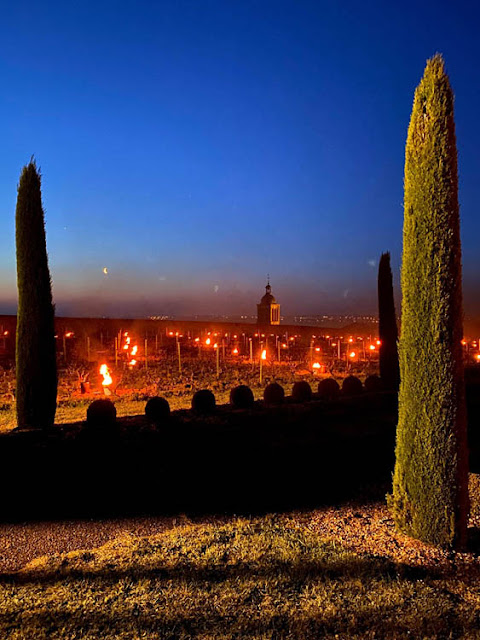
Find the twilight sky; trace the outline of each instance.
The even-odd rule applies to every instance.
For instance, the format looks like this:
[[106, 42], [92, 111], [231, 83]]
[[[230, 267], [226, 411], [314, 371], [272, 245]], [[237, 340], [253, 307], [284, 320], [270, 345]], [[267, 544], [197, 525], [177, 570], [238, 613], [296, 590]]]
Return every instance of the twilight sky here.
[[0, 104], [0, 209], [3, 223], [0, 238], [0, 313], [14, 312], [16, 305], [14, 222], [16, 188], [21, 168], [34, 153], [42, 172], [48, 248], [58, 314], [133, 316], [167, 313], [254, 313], [269, 272], [274, 293], [282, 305], [282, 314], [376, 312], [376, 275], [380, 252], [390, 249], [397, 287], [401, 260], [404, 149], [414, 90], [421, 77], [427, 57], [441, 51], [455, 92], [466, 309], [468, 314], [480, 312], [480, 250], [480, 83], [479, 38], [480, 6], [477, 2], [354, 0], [200, 0], [44, 2], [3, 2], [0, 26], [0, 69], [4, 87]]

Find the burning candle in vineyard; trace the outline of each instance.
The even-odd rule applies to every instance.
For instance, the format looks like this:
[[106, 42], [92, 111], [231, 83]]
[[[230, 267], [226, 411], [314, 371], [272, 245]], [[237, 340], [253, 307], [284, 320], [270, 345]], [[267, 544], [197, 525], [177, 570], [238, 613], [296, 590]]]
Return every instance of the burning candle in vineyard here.
[[266, 360], [267, 356], [267, 352], [266, 349], [263, 349], [261, 354], [261, 358], [262, 360]]
[[312, 365], [312, 369], [317, 370], [321, 369], [321, 364], [318, 362], [314, 362]]
[[107, 364], [102, 364], [100, 368], [100, 373], [103, 377], [102, 384], [104, 390], [104, 394], [107, 395], [111, 395], [111, 391], [108, 387], [112, 384], [113, 380], [112, 378], [109, 370]]

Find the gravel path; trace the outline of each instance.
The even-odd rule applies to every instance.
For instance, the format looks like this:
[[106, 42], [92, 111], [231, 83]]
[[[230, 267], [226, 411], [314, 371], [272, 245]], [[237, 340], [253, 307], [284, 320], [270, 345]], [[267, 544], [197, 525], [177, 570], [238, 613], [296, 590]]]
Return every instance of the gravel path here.
[[171, 517], [142, 517], [136, 518], [93, 520], [81, 520], [4, 524], [0, 524], [0, 573], [7, 573], [18, 570], [27, 563], [36, 558], [46, 555], [50, 555], [82, 549], [98, 547], [121, 535], [128, 534], [139, 536], [144, 536], [156, 534], [189, 520]]
[[[35, 558], [82, 549], [92, 549], [122, 535], [148, 536], [160, 533], [174, 527], [190, 523], [222, 523], [232, 519], [225, 515], [204, 517], [192, 520], [183, 515], [174, 517], [155, 516], [117, 519], [52, 521], [8, 524], [0, 524], [0, 574], [16, 571]], [[317, 531], [320, 538], [331, 538], [356, 553], [387, 557], [395, 561], [412, 565], [419, 564], [424, 567], [430, 565], [436, 569], [452, 562], [452, 554], [405, 537], [395, 531], [393, 522], [384, 501], [378, 503], [348, 504], [292, 514], [301, 522]], [[471, 501], [470, 526], [480, 532], [480, 474], [470, 474], [470, 493]], [[480, 576], [480, 546], [475, 553], [454, 554], [454, 559]]]

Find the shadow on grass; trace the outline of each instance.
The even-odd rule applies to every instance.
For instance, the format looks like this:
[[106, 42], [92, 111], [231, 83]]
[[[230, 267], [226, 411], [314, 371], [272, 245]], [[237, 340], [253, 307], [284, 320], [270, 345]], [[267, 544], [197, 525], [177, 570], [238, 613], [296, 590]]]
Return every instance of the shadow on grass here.
[[[230, 580], [236, 581], [250, 579], [262, 580], [270, 578], [280, 579], [298, 583], [308, 579], [320, 579], [324, 581], [361, 578], [365, 579], [378, 578], [395, 579], [398, 575], [398, 566], [385, 559], [351, 556], [347, 561], [343, 558], [335, 560], [328, 555], [340, 555], [338, 548], [323, 544], [322, 546], [326, 551], [326, 558], [317, 560], [301, 559], [294, 561], [284, 561], [274, 558], [270, 558], [262, 564], [251, 564], [244, 562], [234, 564], [216, 563], [212, 566], [197, 567], [191, 562], [181, 560], [173, 566], [158, 566], [121, 568], [113, 566], [96, 570], [87, 566], [80, 568], [69, 568], [68, 559], [64, 559], [60, 567], [51, 572], [47, 571], [15, 574], [0, 574], [0, 579], [3, 583], [48, 585], [56, 583], [60, 580], [75, 581], [91, 580], [98, 581], [105, 586], [115, 584], [121, 579], [135, 581], [152, 580], [160, 582], [165, 581], [179, 580], [196, 583], [201, 582], [221, 583]], [[134, 551], [131, 559], [141, 558], [144, 553]]]
[[[294, 638], [353, 637], [410, 638], [414, 637], [457, 638], [476, 631], [478, 620], [459, 610], [459, 596], [434, 583], [428, 584], [422, 578], [399, 574], [398, 567], [386, 560], [369, 557], [342, 556], [341, 549], [324, 543], [325, 559], [288, 562], [268, 559], [258, 565], [239, 564], [231, 566], [217, 564], [213, 567], [197, 567], [181, 562], [170, 568], [154, 567], [130, 570], [109, 569], [96, 572], [87, 568], [79, 570], [62, 567], [62, 573], [24, 576], [8, 579], [10, 585], [46, 593], [45, 586], [56, 584], [64, 589], [59, 596], [63, 603], [32, 606], [24, 602], [18, 611], [4, 612], [0, 617], [0, 626], [19, 629], [26, 637], [37, 637], [39, 630], [48, 630], [49, 637], [69, 638], [78, 637], [129, 638], [134, 634], [156, 634], [154, 638]], [[66, 603], [65, 588], [74, 600]], [[100, 594], [97, 601], [88, 596], [93, 592]], [[118, 593], [114, 599], [109, 599], [112, 592]]]

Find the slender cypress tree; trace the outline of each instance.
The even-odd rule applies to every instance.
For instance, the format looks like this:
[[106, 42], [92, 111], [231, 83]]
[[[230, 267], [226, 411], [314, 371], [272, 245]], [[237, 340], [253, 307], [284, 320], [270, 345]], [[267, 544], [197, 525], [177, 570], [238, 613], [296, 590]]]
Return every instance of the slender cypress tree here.
[[57, 379], [54, 327], [54, 306], [52, 300], [51, 281], [49, 273], [41, 192], [41, 177], [33, 158], [28, 165], [23, 168], [18, 188], [16, 211], [16, 238], [18, 301], [16, 347], [16, 375], [17, 383], [16, 398], [18, 427], [47, 428], [53, 425], [56, 411]]
[[461, 349], [462, 329], [461, 251], [459, 225], [457, 159], [452, 90], [444, 68], [443, 58], [437, 54], [427, 62], [423, 78], [416, 90], [406, 145], [405, 174], [403, 253], [402, 274], [402, 324], [399, 345], [400, 370], [399, 413], [396, 447], [396, 462], [390, 503], [397, 527], [408, 535], [438, 546], [462, 548], [466, 542], [467, 520], [469, 508], [468, 491], [468, 459], [462, 353]]
[[392, 390], [398, 390], [399, 384], [399, 367], [397, 343], [398, 336], [393, 289], [393, 281], [390, 263], [390, 252], [382, 253], [379, 264], [378, 281], [379, 336], [381, 342], [379, 358], [380, 372], [380, 376], [385, 387]]

